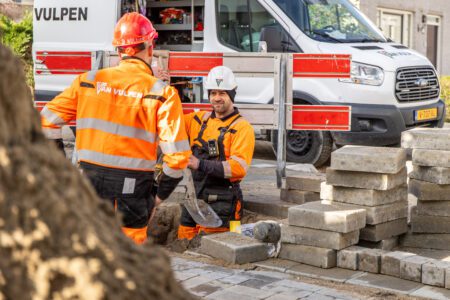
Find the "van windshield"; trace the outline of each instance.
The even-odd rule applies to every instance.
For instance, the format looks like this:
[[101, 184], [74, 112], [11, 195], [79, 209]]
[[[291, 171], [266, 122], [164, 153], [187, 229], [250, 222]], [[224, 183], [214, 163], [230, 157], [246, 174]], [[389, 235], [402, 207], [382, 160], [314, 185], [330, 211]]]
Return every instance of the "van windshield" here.
[[323, 42], [340, 43], [373, 42], [388, 42], [383, 35], [365, 16], [346, 0], [273, 0], [296, 25], [306, 34], [313, 39]]

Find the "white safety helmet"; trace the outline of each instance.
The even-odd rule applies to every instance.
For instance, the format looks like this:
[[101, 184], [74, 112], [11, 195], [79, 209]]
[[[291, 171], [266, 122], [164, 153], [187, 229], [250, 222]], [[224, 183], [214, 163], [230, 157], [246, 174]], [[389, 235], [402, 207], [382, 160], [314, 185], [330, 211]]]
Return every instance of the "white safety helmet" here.
[[234, 74], [230, 68], [223, 66], [218, 66], [211, 69], [205, 82], [205, 90], [225, 90], [230, 91], [236, 89], [237, 85]]

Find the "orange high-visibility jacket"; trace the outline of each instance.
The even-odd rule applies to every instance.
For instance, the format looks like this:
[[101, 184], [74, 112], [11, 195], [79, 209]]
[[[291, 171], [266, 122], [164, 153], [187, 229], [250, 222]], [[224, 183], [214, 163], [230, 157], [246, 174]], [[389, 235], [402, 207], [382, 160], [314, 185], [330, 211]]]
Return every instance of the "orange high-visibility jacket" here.
[[217, 140], [220, 134], [219, 128], [231, 125], [225, 135], [223, 140], [225, 156], [226, 160], [222, 162], [224, 170], [224, 177], [232, 182], [241, 181], [246, 175], [252, 160], [255, 143], [255, 139], [254, 130], [250, 123], [242, 117], [236, 118], [239, 114], [236, 108], [233, 114], [222, 119], [215, 117], [214, 113], [207, 112], [203, 111], [191, 113], [185, 115], [186, 126], [186, 130], [189, 136], [191, 148], [195, 145], [201, 146], [201, 142], [194, 140], [197, 139], [202, 126], [200, 122], [207, 121], [207, 126], [203, 133], [202, 138], [206, 142], [210, 139]]
[[60, 138], [61, 133], [60, 126], [76, 118], [76, 145], [78, 160], [106, 167], [121, 169], [150, 171], [154, 170], [157, 158], [157, 146], [159, 145], [164, 155], [163, 170], [166, 175], [175, 178], [182, 177], [182, 171], [187, 165], [188, 159], [191, 153], [186, 133], [181, 103], [176, 90], [162, 81], [154, 77], [149, 66], [142, 60], [135, 58], [127, 58], [122, 60], [118, 66], [106, 69], [91, 71], [78, 76], [74, 81], [71, 86], [47, 104], [41, 112], [43, 130], [49, 138]]

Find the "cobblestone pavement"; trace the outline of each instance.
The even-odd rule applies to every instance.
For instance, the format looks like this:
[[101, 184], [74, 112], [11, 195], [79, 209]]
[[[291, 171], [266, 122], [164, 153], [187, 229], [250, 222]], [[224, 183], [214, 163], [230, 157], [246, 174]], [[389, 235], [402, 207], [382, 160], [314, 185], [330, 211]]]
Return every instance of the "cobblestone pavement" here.
[[306, 283], [293, 279], [291, 275], [276, 272], [236, 270], [175, 257], [172, 257], [172, 266], [176, 277], [186, 289], [195, 295], [206, 299], [235, 300], [251, 300], [255, 299], [280, 300], [302, 299], [315, 300], [346, 300], [361, 299], [334, 289]]

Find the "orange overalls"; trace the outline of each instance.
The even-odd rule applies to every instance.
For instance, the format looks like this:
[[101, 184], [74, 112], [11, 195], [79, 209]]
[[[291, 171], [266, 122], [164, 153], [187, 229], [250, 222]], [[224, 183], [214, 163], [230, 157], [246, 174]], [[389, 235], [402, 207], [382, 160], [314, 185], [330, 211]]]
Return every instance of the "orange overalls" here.
[[[208, 233], [229, 231], [229, 220], [241, 220], [243, 208], [242, 202], [243, 198], [239, 183], [245, 176], [252, 160], [255, 142], [254, 130], [250, 123], [243, 118], [236, 107], [232, 114], [222, 119], [217, 118], [214, 112], [198, 112], [185, 115], [186, 121], [186, 130], [190, 139], [190, 144], [194, 155], [200, 160], [199, 169], [193, 172], [194, 181], [198, 198], [206, 201], [215, 211], [222, 220], [222, 227], [216, 228], [208, 228], [197, 225], [183, 206], [182, 210], [181, 222], [178, 232], [178, 238], [192, 239], [201, 231]], [[218, 155], [213, 154], [207, 149], [216, 143], [219, 151]]]
[[133, 57], [127, 57], [122, 60], [119, 65], [115, 67], [87, 72], [77, 77], [69, 87], [45, 106], [41, 113], [43, 130], [49, 138], [57, 139], [61, 137], [60, 126], [76, 119], [77, 123], [76, 134], [76, 148], [80, 165], [91, 180], [100, 196], [111, 200], [124, 215], [123, 231], [139, 244], [147, 238], [147, 225], [154, 202], [149, 190], [153, 181], [153, 173], [157, 158], [157, 150], [158, 144], [163, 152], [163, 174], [160, 179], [157, 195], [163, 200], [168, 197], [182, 177], [182, 171], [187, 165], [191, 151], [186, 133], [181, 103], [176, 90], [153, 76], [149, 65], [140, 59]]

